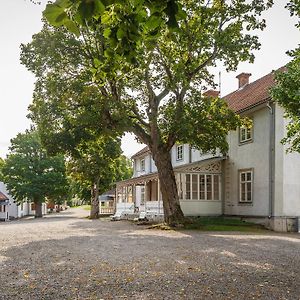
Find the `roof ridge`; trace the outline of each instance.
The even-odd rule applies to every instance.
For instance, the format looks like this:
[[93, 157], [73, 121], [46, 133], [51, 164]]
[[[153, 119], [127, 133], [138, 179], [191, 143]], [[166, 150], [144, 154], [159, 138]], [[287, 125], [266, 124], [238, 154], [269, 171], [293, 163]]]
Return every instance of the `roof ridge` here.
[[8, 200], [10, 199], [4, 194], [4, 193], [0, 191], [0, 201], [3, 200], [1, 201], [5, 200], [3, 201]]
[[281, 67], [275, 70], [274, 69], [270, 72], [266, 74], [259, 78], [258, 78], [252, 82], [251, 82], [248, 84], [247, 84], [241, 88], [237, 89], [230, 93], [220, 98], [224, 98], [230, 96], [230, 95], [242, 90], [246, 87], [248, 87], [255, 84], [257, 82], [268, 76], [272, 75], [275, 72], [282, 68], [285, 68], [283, 67], [285, 66]]
[[229, 107], [231, 109], [236, 112], [244, 111], [258, 104], [263, 102], [264, 99], [268, 99], [271, 97], [270, 92], [270, 88], [275, 85], [275, 77], [274, 75], [276, 71], [284, 71], [285, 66], [279, 68], [274, 70], [250, 83], [241, 88], [234, 91], [221, 98], [225, 100]]
[[135, 157], [148, 152], [149, 151], [150, 151], [149, 147], [147, 146], [146, 146], [140, 150], [133, 155], [132, 154], [131, 159]]

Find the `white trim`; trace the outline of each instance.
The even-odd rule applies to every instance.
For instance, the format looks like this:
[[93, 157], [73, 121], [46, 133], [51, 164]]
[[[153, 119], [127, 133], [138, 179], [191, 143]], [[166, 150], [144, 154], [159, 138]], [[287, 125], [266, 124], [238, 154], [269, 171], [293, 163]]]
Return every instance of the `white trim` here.
[[[253, 137], [253, 135], [252, 126], [251, 128], [243, 126], [241, 127], [239, 127], [239, 143], [242, 144], [247, 142], [252, 141]], [[243, 138], [242, 139], [243, 134], [243, 132], [245, 137]]]
[[176, 161], [182, 161], [184, 157], [184, 149], [183, 145], [176, 145]]
[[[221, 174], [216, 174], [194, 173], [183, 173], [184, 181], [183, 180], [184, 191], [183, 195], [182, 200], [193, 201], [221, 201]], [[197, 177], [197, 199], [193, 199], [193, 186], [192, 184], [193, 182], [192, 177], [196, 175]], [[200, 199], [200, 176], [204, 176], [204, 193], [205, 197], [204, 199]], [[211, 176], [211, 199], [207, 199], [207, 176]], [[186, 199], [186, 175], [189, 175], [190, 177], [189, 187], [190, 199]], [[218, 198], [220, 199], [214, 199], [215, 197], [214, 188], [215, 188], [214, 184], [215, 176], [218, 176]]]
[[145, 170], [145, 158], [144, 158], [140, 160], [140, 168], [141, 172], [144, 172]]
[[[241, 170], [238, 170], [239, 174], [239, 203], [253, 203], [253, 169], [245, 169]], [[245, 200], [242, 199], [242, 184], [245, 184]], [[247, 189], [248, 183], [252, 184], [251, 185], [250, 191], [248, 191], [248, 187]], [[247, 178], [247, 174], [249, 174], [251, 175], [251, 179], [249, 181]], [[250, 192], [251, 198], [252, 199], [248, 200], [248, 192]], [[245, 180], [242, 181], [242, 174], [246, 175], [245, 176]]]

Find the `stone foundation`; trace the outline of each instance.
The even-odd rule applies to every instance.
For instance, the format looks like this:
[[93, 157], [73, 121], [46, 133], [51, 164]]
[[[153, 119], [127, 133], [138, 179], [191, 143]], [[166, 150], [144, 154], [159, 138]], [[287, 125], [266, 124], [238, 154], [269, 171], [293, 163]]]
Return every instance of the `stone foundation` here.
[[300, 228], [299, 227], [299, 220], [300, 218], [296, 217], [273, 217], [269, 219], [266, 225], [266, 227], [277, 232], [298, 232]]

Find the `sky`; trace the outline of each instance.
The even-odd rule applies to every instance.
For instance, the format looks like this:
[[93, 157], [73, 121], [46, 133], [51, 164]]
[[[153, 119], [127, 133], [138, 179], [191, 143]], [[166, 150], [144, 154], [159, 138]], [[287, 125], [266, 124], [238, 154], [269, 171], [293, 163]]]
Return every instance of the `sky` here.
[[[47, 1], [43, 0], [41, 5], [35, 5], [28, 0], [0, 0], [1, 5], [0, 14], [0, 120], [0, 157], [5, 158], [10, 144], [10, 139], [16, 136], [20, 132], [24, 132], [30, 125], [30, 121], [26, 118], [28, 106], [31, 102], [35, 79], [33, 75], [23, 66], [19, 63], [20, 48], [20, 44], [30, 42], [33, 34], [39, 32], [42, 26], [41, 20], [42, 12]], [[275, 0], [275, 5], [263, 15], [267, 22], [267, 28], [262, 32], [258, 33], [259, 38], [262, 45], [260, 50], [255, 52], [256, 58], [254, 64], [245, 63], [241, 63], [236, 72], [226, 73], [221, 67], [215, 70], [216, 75], [221, 70], [221, 85], [222, 83], [221, 95], [223, 96], [237, 89], [238, 80], [234, 77], [242, 72], [252, 73], [250, 82], [255, 80], [276, 69], [286, 64], [290, 59], [286, 54], [287, 50], [294, 49], [300, 41], [300, 33], [294, 26], [296, 19], [289, 16], [289, 12], [284, 7], [287, 1], [281, 0]], [[133, 135], [127, 134], [122, 138], [122, 148], [125, 155], [130, 156], [142, 148], [144, 146], [137, 143]], [[218, 83], [218, 77], [215, 82]]]

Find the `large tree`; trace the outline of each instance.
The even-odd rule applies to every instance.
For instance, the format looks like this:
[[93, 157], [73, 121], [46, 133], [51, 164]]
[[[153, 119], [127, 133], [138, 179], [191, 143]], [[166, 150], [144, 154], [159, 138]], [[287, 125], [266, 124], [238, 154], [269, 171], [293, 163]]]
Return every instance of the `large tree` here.
[[19, 202], [25, 201], [26, 199], [35, 203], [35, 217], [42, 217], [42, 204], [46, 199], [47, 197], [53, 199], [59, 198], [66, 194], [66, 190], [68, 189], [68, 182], [66, 176], [64, 158], [61, 156], [48, 157], [46, 150], [42, 147], [40, 139], [36, 131], [28, 131], [24, 134], [19, 133], [16, 137], [11, 140], [10, 152], [5, 160], [1, 170], [2, 175], [2, 179], [7, 186], [12, 196]]
[[75, 181], [79, 183], [83, 187], [89, 187], [91, 195], [91, 203], [90, 218], [94, 219], [99, 217], [99, 195], [112, 187], [115, 181], [119, 179], [127, 179], [128, 174], [124, 173], [120, 167], [120, 163], [123, 159], [121, 152], [120, 143], [118, 139], [105, 136], [104, 136], [93, 139], [95, 140], [82, 143], [76, 147], [77, 151], [77, 155], [73, 155], [68, 162], [68, 172]]
[[[288, 54], [292, 57], [292, 61], [286, 65], [286, 69], [282, 72], [282, 71], [277, 72], [276, 76], [276, 80], [277, 84], [272, 90], [272, 95], [275, 100], [285, 109], [286, 117], [289, 118], [289, 123], [287, 126], [287, 136], [283, 139], [283, 143], [287, 144], [290, 151], [295, 151], [300, 152], [300, 46], [293, 51], [289, 51]], [[297, 0], [293, 0], [295, 1], [290, 1], [287, 5], [287, 7], [290, 11], [292, 16], [298, 16], [298, 21], [296, 25], [297, 28], [300, 29], [300, 2]]]
[[[39, 117], [40, 107], [47, 111], [47, 124], [54, 120], [57, 133], [72, 119], [81, 118], [93, 107], [97, 107], [93, 116], [94, 124], [105, 131], [128, 132], [134, 133], [138, 140], [148, 145], [158, 170], [163, 201], [165, 221], [172, 225], [183, 221], [183, 214], [180, 207], [175, 178], [171, 163], [170, 150], [175, 143], [189, 143], [204, 152], [219, 150], [225, 154], [228, 146], [226, 140], [227, 132], [240, 124], [240, 120], [221, 99], [206, 98], [202, 93], [206, 86], [213, 85], [212, 69], [219, 60], [230, 70], [235, 70], [240, 61], [254, 60], [252, 51], [260, 47], [257, 37], [250, 34], [251, 30], [265, 28], [265, 22], [260, 17], [262, 12], [270, 5], [270, 1], [203, 1], [177, 1], [185, 14], [183, 19], [178, 18], [177, 30], [170, 30], [166, 23], [159, 23], [159, 35], [141, 35], [135, 49], [135, 62], [130, 61], [124, 56], [117, 43], [112, 42], [111, 35], [118, 40], [124, 40], [129, 32], [116, 27], [114, 31], [110, 26], [98, 22], [99, 18], [110, 17], [114, 19], [113, 11], [97, 17], [86, 18], [84, 22], [77, 22], [76, 17], [72, 19], [78, 29], [77, 37], [66, 32], [61, 27], [57, 29], [45, 26], [42, 32], [34, 36], [33, 42], [22, 48], [22, 61], [38, 78], [32, 109], [35, 120], [39, 123], [44, 123], [45, 119]], [[59, 118], [52, 113], [51, 107], [59, 102], [62, 109]], [[74, 92], [74, 78], [79, 78], [82, 92]], [[83, 94], [88, 92], [91, 96], [82, 101]], [[72, 9], [66, 12], [72, 17]], [[148, 24], [150, 32], [153, 24]]]

